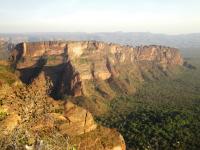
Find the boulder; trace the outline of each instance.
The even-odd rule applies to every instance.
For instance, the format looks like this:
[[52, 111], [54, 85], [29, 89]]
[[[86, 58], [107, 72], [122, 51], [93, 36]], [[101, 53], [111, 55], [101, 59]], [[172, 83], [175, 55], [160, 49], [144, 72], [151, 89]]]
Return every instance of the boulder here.
[[84, 109], [76, 105], [69, 101], [65, 104], [65, 111], [64, 115], [66, 119], [67, 117], [68, 122], [66, 122], [60, 125], [59, 128], [62, 134], [66, 134], [71, 136], [75, 136], [83, 134], [91, 131], [95, 129], [96, 129], [97, 126], [95, 122], [91, 113]]

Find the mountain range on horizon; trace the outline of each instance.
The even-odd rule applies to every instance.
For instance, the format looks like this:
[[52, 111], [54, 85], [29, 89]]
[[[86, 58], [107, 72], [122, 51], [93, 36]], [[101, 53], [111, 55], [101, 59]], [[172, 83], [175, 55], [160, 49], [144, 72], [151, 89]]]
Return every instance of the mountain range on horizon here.
[[[10, 45], [15, 45], [22, 42], [30, 42], [53, 41], [95, 41], [111, 43], [119, 44], [124, 45], [135, 46], [133, 47], [148, 45], [158, 45], [176, 48], [180, 50], [181, 54], [185, 57], [196, 57], [200, 56], [200, 33], [183, 34], [175, 35], [162, 34], [158, 34], [147, 32], [99, 32], [95, 33], [77, 32], [39, 32], [35, 33], [0, 33], [0, 42], [5, 44], [3, 44], [4, 49], [11, 50], [13, 46]], [[3, 57], [5, 57], [4, 54]]]
[[88, 40], [92, 40], [108, 42], [121, 44], [124, 45], [138, 46], [143, 45], [161, 45], [173, 47], [178, 48], [186, 48], [184, 49], [193, 48], [199, 48], [200, 46], [200, 33], [183, 34], [173, 35], [161, 34], [157, 34], [146, 32], [99, 32], [95, 33], [75, 32], [49, 32], [43, 33], [37, 32], [39, 33], [0, 33], [0, 39], [2, 40], [9, 41], [13, 43], [18, 43], [26, 41], [29, 42], [47, 41], [70, 40], [77, 41]]

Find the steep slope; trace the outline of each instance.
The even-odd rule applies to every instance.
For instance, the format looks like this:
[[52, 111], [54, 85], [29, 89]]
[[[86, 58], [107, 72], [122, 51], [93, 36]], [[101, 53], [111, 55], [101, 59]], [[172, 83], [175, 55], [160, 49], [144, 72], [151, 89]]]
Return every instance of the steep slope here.
[[[47, 75], [53, 83], [53, 86], [51, 95], [55, 98], [60, 98], [66, 95], [78, 96], [85, 95], [89, 95], [97, 91], [102, 97], [111, 97], [116, 93], [115, 89], [125, 89], [124, 92], [133, 93], [136, 85], [129, 82], [129, 78], [122, 75], [128, 71], [136, 81], [141, 82], [144, 80], [144, 72], [152, 68], [156, 68], [165, 75], [168, 69], [172, 66], [183, 64], [183, 60], [177, 49], [155, 45], [138, 47], [123, 46], [116, 44], [110, 44], [101, 42], [91, 41], [75, 42], [71, 41], [63, 42], [55, 42], [47, 42], [25, 43], [18, 44], [12, 53], [11, 58], [12, 65], [18, 70], [20, 71], [22, 82], [29, 83], [42, 71], [44, 71], [46, 77]], [[94, 85], [102, 81], [107, 81], [103, 83], [105, 88]]]
[[[64, 150], [77, 149], [81, 150], [86, 148], [91, 150], [96, 149], [105, 149], [111, 150], [117, 147], [119, 150], [125, 150], [125, 146], [124, 141], [120, 133], [115, 130], [103, 127], [96, 124], [91, 113], [87, 110], [72, 103], [69, 98], [67, 101], [56, 101], [48, 96], [51, 85], [51, 81], [45, 76], [44, 72], [39, 73], [37, 77], [29, 85], [25, 85], [20, 82], [15, 74], [8, 70], [6, 72], [0, 68], [0, 74], [9, 74], [16, 78], [11, 82], [5, 78], [1, 78], [0, 91], [0, 148], [3, 149], [46, 149], [44, 150], [53, 149]], [[2, 69], [5, 66], [1, 66]]]
[[[129, 95], [134, 94], [138, 87], [142, 84], [144, 80], [157, 80], [162, 76], [169, 76], [173, 67], [180, 66], [184, 64], [182, 57], [177, 49], [155, 45], [138, 47], [123, 46], [116, 44], [92, 41], [72, 42], [74, 41], [58, 42], [19, 43], [11, 53], [10, 60], [11, 65], [19, 74], [20, 78], [25, 84], [18, 87], [10, 87], [10, 90], [4, 94], [4, 99], [1, 104], [9, 108], [6, 113], [11, 114], [11, 119], [8, 117], [3, 118], [2, 129], [7, 129], [6, 122], [12, 120], [13, 115], [16, 115], [14, 125], [8, 128], [11, 129], [2, 138], [3, 141], [5, 137], [12, 138], [15, 134], [18, 136], [25, 135], [23, 143], [17, 143], [18, 146], [38, 144], [37, 133], [39, 133], [40, 139], [45, 140], [48, 144], [54, 148], [59, 145], [59, 147], [64, 147], [69, 144], [74, 145], [80, 149], [119, 149], [124, 150], [126, 146], [122, 137], [117, 131], [97, 125], [92, 116], [98, 115], [106, 111], [107, 102], [117, 96], [121, 94]], [[58, 138], [65, 141], [57, 144], [53, 142]], [[34, 140], [30, 143], [28, 139], [31, 135]], [[19, 135], [15, 133], [15, 128], [19, 129]], [[28, 133], [28, 137], [22, 132]], [[13, 114], [10, 112], [14, 108]], [[65, 138], [70, 136], [70, 140]], [[53, 100], [58, 98], [58, 101]]]

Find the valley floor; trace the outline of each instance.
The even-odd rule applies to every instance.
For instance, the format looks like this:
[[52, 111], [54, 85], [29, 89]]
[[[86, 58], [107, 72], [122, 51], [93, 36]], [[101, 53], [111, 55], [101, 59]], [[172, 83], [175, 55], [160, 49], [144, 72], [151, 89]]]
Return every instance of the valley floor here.
[[200, 58], [188, 58], [187, 61], [197, 68], [195, 69], [184, 68], [178, 75], [171, 78], [165, 77], [160, 80], [157, 80], [145, 82], [143, 86], [132, 96], [123, 95], [110, 102], [109, 106], [110, 110], [105, 116], [97, 117], [97, 121], [105, 126], [115, 128], [121, 133], [125, 139], [128, 149], [132, 150], [137, 149], [157, 149], [161, 150], [166, 149], [174, 149], [196, 150], [200, 149]]

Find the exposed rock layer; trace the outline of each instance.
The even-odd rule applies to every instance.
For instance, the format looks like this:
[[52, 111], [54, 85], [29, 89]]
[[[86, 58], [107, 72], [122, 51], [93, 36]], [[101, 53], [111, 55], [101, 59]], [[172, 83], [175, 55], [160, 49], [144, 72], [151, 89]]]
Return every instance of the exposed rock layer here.
[[68, 122], [65, 123], [60, 126], [59, 128], [63, 134], [66, 134], [72, 136], [84, 134], [84, 133], [89, 132], [96, 129], [97, 126], [93, 119], [93, 117], [90, 112], [78, 106], [73, 104], [72, 102], [68, 101], [65, 105], [65, 118], [67, 118]]
[[[183, 60], [177, 49], [167, 47], [157, 46], [131, 47], [92, 41], [86, 41], [84, 42], [52, 42], [24, 43], [18, 44], [11, 54], [11, 60], [13, 67], [20, 71], [21, 79], [24, 82], [30, 84], [30, 85], [22, 89], [15, 97], [26, 102], [21, 112], [26, 120], [33, 116], [38, 119], [36, 123], [34, 121], [32, 131], [39, 131], [48, 128], [52, 128], [56, 127], [63, 135], [80, 136], [82, 145], [86, 145], [87, 149], [94, 149], [97, 143], [101, 149], [125, 149], [124, 141], [120, 134], [116, 131], [109, 129], [98, 127], [89, 111], [74, 104], [68, 101], [64, 106], [64, 110], [60, 114], [61, 109], [52, 108], [54, 111], [47, 112], [51, 109], [47, 96], [50, 90], [52, 95], [57, 97], [67, 95], [78, 96], [83, 95], [85, 91], [84, 87], [88, 81], [94, 81], [96, 91], [107, 97], [111, 92], [112, 87], [107, 87], [100, 81], [105, 80], [114, 85], [119, 87], [121, 93], [128, 84], [130, 85], [133, 83], [127, 77], [130, 72], [134, 74], [133, 78], [137, 77], [142, 80], [142, 70], [149, 69], [144, 67], [144, 64], [159, 66], [163, 72], [170, 66], [183, 64]], [[127, 82], [125, 83], [117, 79], [122, 77]], [[107, 147], [103, 142], [106, 137]], [[96, 134], [98, 135], [94, 142], [93, 140]], [[87, 145], [90, 140], [93, 145]], [[74, 144], [78, 139], [76, 136]], [[108, 141], [112, 141], [110, 146]], [[41, 116], [42, 112], [46, 115]], [[123, 74], [127, 74], [124, 76], [120, 76]], [[84, 135], [88, 137], [84, 139]], [[53, 103], [61, 103], [59, 102], [52, 102]], [[48, 82], [49, 86], [46, 86]], [[13, 129], [14, 127], [8, 127]], [[23, 110], [28, 110], [27, 112]], [[15, 124], [17, 125], [17, 120]], [[109, 135], [114, 135], [110, 137]]]
[[[31, 82], [34, 77], [42, 70], [44, 71], [47, 76], [49, 76], [52, 81], [54, 86], [52, 94], [57, 96], [66, 94], [68, 95], [79, 96], [83, 94], [83, 88], [82, 81], [94, 79], [106, 80], [112, 77], [117, 77], [119, 74], [119, 69], [116, 68], [120, 65], [126, 65], [133, 66], [133, 68], [139, 68], [139, 64], [143, 62], [149, 62], [158, 64], [164, 71], [168, 66], [177, 65], [183, 65], [183, 60], [180, 54], [177, 49], [167, 47], [151, 45], [151, 46], [132, 47], [128, 46], [124, 46], [116, 44], [110, 44], [101, 42], [91, 41], [74, 42], [70, 41], [64, 42], [55, 42], [47, 42], [25, 43], [18, 44], [13, 52], [12, 51], [11, 59], [13, 66], [17, 68], [21, 73], [21, 80], [27, 83]], [[139, 74], [138, 70], [134, 71]]]

